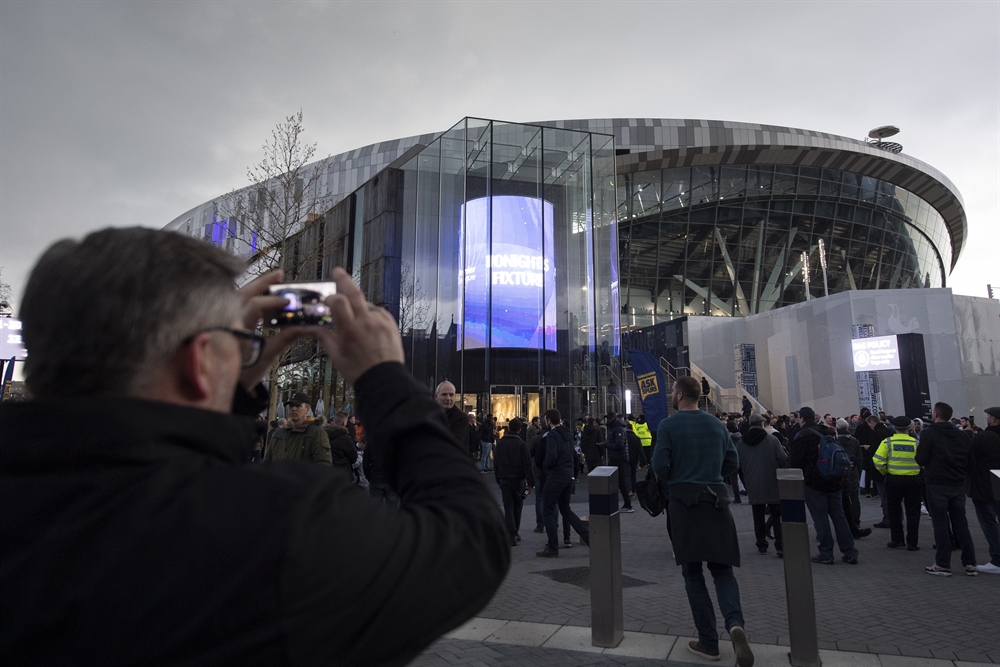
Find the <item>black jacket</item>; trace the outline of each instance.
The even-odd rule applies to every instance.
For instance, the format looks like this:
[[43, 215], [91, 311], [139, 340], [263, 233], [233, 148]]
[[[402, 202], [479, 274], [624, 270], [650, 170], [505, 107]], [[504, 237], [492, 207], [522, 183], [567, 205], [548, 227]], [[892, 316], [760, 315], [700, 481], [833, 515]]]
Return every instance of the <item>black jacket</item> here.
[[790, 466], [802, 469], [805, 485], [817, 491], [828, 493], [840, 490], [843, 483], [839, 480], [831, 480], [824, 477], [819, 473], [817, 466], [820, 434], [837, 435], [834, 431], [825, 425], [815, 422], [806, 422], [791, 441], [789, 449]]
[[329, 439], [333, 466], [349, 470], [353, 467], [357, 460], [358, 456], [358, 452], [356, 447], [346, 428], [333, 425], [329, 425], [324, 428]]
[[528, 487], [534, 487], [535, 484], [528, 447], [524, 440], [518, 435], [508, 433], [498, 440], [495, 446], [494, 454], [495, 478], [498, 483], [502, 480], [526, 480]]
[[574, 475], [575, 461], [575, 447], [572, 433], [567, 427], [559, 425], [547, 432], [542, 439], [541, 448], [544, 452], [542, 469], [548, 474], [564, 473], [570, 476]]
[[640, 467], [644, 467], [648, 464], [642, 444], [641, 439], [633, 431], [627, 430], [626, 435], [629, 451], [629, 461], [635, 463]]
[[75, 397], [0, 406], [0, 618], [0, 664], [269, 664], [404, 665], [439, 635], [461, 624], [486, 605], [507, 572], [510, 556], [509, 537], [496, 501], [467, 456], [454, 447], [442, 412], [399, 363], [384, 363], [370, 370], [356, 382], [357, 408], [375, 441], [389, 443], [398, 465], [392, 470], [402, 509], [375, 503], [340, 470], [297, 462], [251, 465], [241, 463], [255, 436], [252, 419], [129, 398]]
[[922, 430], [915, 456], [916, 462], [923, 467], [925, 484], [949, 487], [963, 487], [974, 464], [971, 439], [969, 435], [949, 422], [934, 422], [928, 427]]
[[464, 451], [468, 442], [469, 421], [468, 415], [456, 406], [453, 406], [445, 411], [450, 430], [456, 441]]
[[974, 459], [974, 467], [970, 475], [970, 485], [969, 496], [975, 500], [984, 501], [990, 501], [997, 500], [992, 490], [992, 469], [1000, 469], [1000, 426], [989, 426], [972, 437], [972, 444]]
[[603, 448], [601, 445], [602, 432], [597, 426], [591, 425], [586, 425], [583, 429], [581, 437], [581, 449], [588, 462], [588, 466], [600, 460], [603, 455]]

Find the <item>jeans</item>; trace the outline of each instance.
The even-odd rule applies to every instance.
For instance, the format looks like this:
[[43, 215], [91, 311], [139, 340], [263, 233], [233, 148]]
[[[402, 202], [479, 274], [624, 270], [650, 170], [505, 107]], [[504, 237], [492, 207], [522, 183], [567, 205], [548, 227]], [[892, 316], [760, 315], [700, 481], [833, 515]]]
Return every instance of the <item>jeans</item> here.
[[819, 542], [818, 550], [820, 556], [829, 559], [833, 558], [833, 535], [830, 528], [830, 520], [832, 520], [838, 545], [842, 553], [849, 558], [856, 558], [858, 554], [843, 508], [842, 494], [840, 490], [828, 493], [815, 490], [805, 485], [805, 500], [814, 524], [814, 528]]
[[961, 560], [963, 565], [976, 565], [976, 558], [974, 548], [965, 513], [966, 496], [963, 487], [951, 487], [926, 484], [927, 508], [932, 520], [936, 544], [935, 562], [939, 567], [951, 569], [951, 542], [949, 530], [949, 518], [954, 528], [956, 536], [962, 548]]
[[886, 479], [886, 498], [888, 512], [891, 537], [892, 542], [900, 544], [904, 543], [903, 523], [903, 506], [905, 506], [906, 524], [906, 534], [905, 543], [910, 547], [918, 547], [918, 538], [920, 518], [920, 507], [923, 496], [923, 484], [919, 476], [888, 475]]
[[521, 479], [502, 479], [499, 483], [502, 496], [506, 524], [511, 537], [516, 536], [519, 532], [524, 499], [521, 494]]
[[767, 551], [769, 544], [766, 538], [765, 515], [765, 509], [769, 509], [773, 522], [773, 527], [775, 538], [774, 542], [776, 551], [783, 551], [783, 547], [780, 517], [780, 504], [753, 504], [752, 509], [755, 535], [757, 549]]
[[543, 490], [544, 498], [543, 514], [548, 541], [547, 548], [554, 551], [558, 549], [558, 528], [556, 516], [557, 507], [562, 516], [564, 523], [564, 532], [568, 538], [568, 532], [570, 525], [581, 537], [589, 545], [589, 531], [576, 514], [570, 509], [570, 501], [573, 479], [569, 473], [556, 473], [548, 472]]
[[609, 466], [617, 466], [618, 470], [618, 474], [619, 490], [623, 499], [623, 508], [631, 509], [632, 506], [627, 485], [627, 481], [629, 462], [623, 459], [615, 459], [607, 461]]
[[385, 504], [395, 507], [398, 503], [398, 495], [387, 485], [381, 484], [369, 483], [368, 489], [371, 496], [382, 499]]
[[634, 493], [636, 485], [637, 477], [637, 471], [638, 461], [630, 461], [628, 464], [628, 489], [630, 493]]
[[886, 498], [885, 477], [883, 476], [875, 481], [877, 492], [879, 496], [882, 512], [882, 516], [881, 523], [888, 524], [887, 502]]
[[487, 471], [492, 469], [490, 454], [493, 444], [485, 441], [481, 441], [482, 450], [480, 465], [481, 463], [481, 470]]
[[536, 527], [544, 527], [543, 506], [544, 497], [542, 492], [544, 487], [544, 477], [539, 469], [533, 467], [534, 476], [536, 481], [535, 492]]
[[860, 497], [859, 480], [850, 479], [842, 490], [842, 495], [845, 513], [852, 531], [852, 535], [857, 536], [860, 529]]
[[[685, 583], [685, 588], [698, 634], [701, 646], [712, 653], [718, 650], [718, 636], [715, 611], [707, 589], [701, 562], [691, 562], [682, 565], [682, 573]], [[738, 584], [731, 566], [708, 561], [708, 568], [713, 578], [720, 610], [724, 618], [727, 630], [735, 626], [744, 627], [744, 619], [742, 614]]]
[[998, 524], [998, 516], [1000, 516], [1000, 501], [981, 501], [973, 499], [978, 521], [988, 544], [991, 564], [1000, 566], [1000, 524]]

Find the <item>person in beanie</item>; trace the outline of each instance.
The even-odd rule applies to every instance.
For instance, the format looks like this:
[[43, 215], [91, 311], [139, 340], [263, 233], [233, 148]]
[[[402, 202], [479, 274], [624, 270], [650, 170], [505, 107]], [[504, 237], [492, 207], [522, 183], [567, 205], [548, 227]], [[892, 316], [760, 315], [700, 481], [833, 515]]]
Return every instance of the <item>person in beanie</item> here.
[[289, 461], [307, 461], [332, 467], [332, 459], [330, 445], [327, 433], [312, 419], [308, 418], [309, 406], [308, 397], [303, 393], [295, 393], [285, 403], [289, 416], [289, 428], [276, 431], [264, 455], [264, 462]]

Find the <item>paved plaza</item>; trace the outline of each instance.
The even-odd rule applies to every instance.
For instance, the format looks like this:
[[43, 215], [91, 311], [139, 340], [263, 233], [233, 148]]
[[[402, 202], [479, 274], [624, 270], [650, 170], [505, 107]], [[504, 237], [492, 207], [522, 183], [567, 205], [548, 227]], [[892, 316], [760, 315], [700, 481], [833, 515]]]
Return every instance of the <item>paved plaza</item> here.
[[[686, 643], [696, 635], [679, 567], [674, 564], [663, 516], [652, 518], [636, 505], [635, 514], [621, 514], [623, 574], [631, 585], [623, 590], [625, 639], [617, 650], [601, 652], [590, 645], [590, 591], [576, 583], [559, 583], [589, 566], [589, 550], [574, 537], [574, 548], [560, 551], [559, 559], [541, 559], [534, 554], [544, 546], [544, 535], [534, 533], [534, 504], [526, 504], [522, 520], [522, 544], [514, 548], [511, 572], [492, 600], [472, 621], [430, 646], [413, 665], [622, 665], [711, 664], [688, 653]], [[858, 540], [859, 564], [852, 566], [838, 561], [834, 566], [813, 565], [819, 639], [825, 666], [921, 667], [1000, 663], [1000, 575], [963, 576], [958, 552], [953, 552], [954, 577], [929, 577], [922, 569], [933, 562], [933, 533], [929, 516], [921, 516], [919, 552], [887, 548], [889, 530], [874, 529], [871, 536]], [[788, 630], [782, 560], [771, 549], [767, 557], [756, 554], [750, 505], [731, 505], [740, 539], [743, 562], [737, 571], [747, 632], [758, 658], [756, 665], [787, 665]], [[967, 510], [979, 563], [988, 561], [986, 546], [970, 501]], [[870, 526], [881, 517], [878, 500], [862, 498], [862, 526]], [[578, 492], [572, 506], [579, 515], [587, 514], [586, 496]], [[722, 640], [723, 664], [731, 663], [731, 645]]]

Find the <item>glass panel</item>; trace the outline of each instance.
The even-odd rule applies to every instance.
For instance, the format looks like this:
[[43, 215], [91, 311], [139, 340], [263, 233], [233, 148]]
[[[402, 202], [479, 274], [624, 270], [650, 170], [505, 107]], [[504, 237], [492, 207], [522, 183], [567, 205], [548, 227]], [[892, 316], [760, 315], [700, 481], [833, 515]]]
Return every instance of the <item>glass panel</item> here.
[[402, 334], [407, 367], [412, 368], [413, 360], [413, 324], [414, 314], [415, 249], [417, 182], [419, 155], [412, 158], [401, 167], [402, 191], [402, 226], [400, 282], [400, 300], [395, 315]]
[[[486, 257], [490, 254], [489, 241], [491, 237], [489, 211], [487, 206], [485, 219], [474, 224], [470, 223], [468, 209], [463, 220], [461, 234], [465, 269], [463, 275], [464, 295], [458, 340], [463, 352], [463, 394], [481, 394], [487, 392], [490, 384], [487, 364], [488, 350], [490, 274], [485, 269]], [[465, 146], [466, 169], [465, 204], [488, 197], [490, 192], [492, 159], [491, 122], [475, 119], [468, 119]]]
[[437, 361], [436, 383], [448, 380], [454, 383], [461, 394], [461, 356], [458, 335], [462, 314], [460, 303], [461, 297], [462, 254], [460, 229], [465, 198], [465, 142], [466, 128], [464, 122], [447, 131], [438, 139], [441, 155], [438, 282], [434, 341], [438, 352]]
[[414, 277], [413, 326], [414, 351], [413, 356], [413, 373], [418, 380], [433, 388], [436, 384], [436, 361], [437, 353], [436, 308], [438, 277], [438, 252], [440, 197], [440, 177], [441, 159], [440, 142], [435, 141], [418, 155]]
[[690, 199], [691, 177], [691, 172], [690, 168], [663, 169], [662, 207], [664, 211], [681, 209], [688, 205]]
[[618, 245], [615, 220], [615, 166], [613, 137], [595, 134], [591, 136], [593, 141], [594, 225], [594, 244], [595, 320], [597, 331], [597, 343], [601, 359], [619, 355], [619, 278]]

